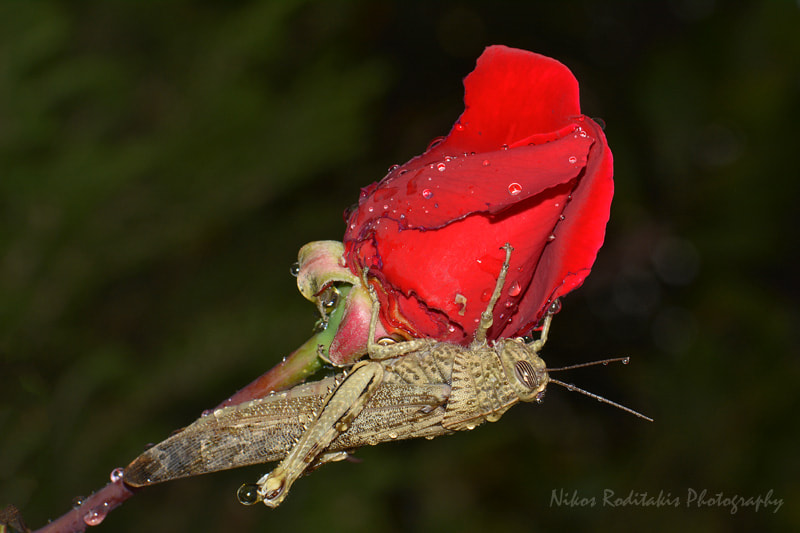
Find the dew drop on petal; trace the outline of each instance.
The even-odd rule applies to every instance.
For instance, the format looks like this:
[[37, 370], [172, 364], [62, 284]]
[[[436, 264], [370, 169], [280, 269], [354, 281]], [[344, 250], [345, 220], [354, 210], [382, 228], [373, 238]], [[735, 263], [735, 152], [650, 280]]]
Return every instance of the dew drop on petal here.
[[437, 170], [441, 172], [445, 171], [446, 169], [446, 164], [444, 163], [438, 163], [436, 166]]
[[568, 159], [569, 163], [571, 164], [575, 164], [577, 161], [577, 157], [575, 156], [570, 156]]
[[124, 469], [121, 467], [116, 467], [110, 474], [110, 480], [112, 483], [116, 483], [120, 482], [123, 478], [124, 474]]
[[88, 526], [96, 526], [103, 522], [106, 516], [105, 510], [98, 510], [94, 509], [89, 511], [84, 515], [83, 520]]
[[488, 159], [484, 159], [482, 162], [482, 166], [486, 167], [490, 165], [490, 161]]
[[553, 234], [549, 234], [547, 238], [547, 242], [553, 242], [555, 240], [556, 236]]
[[455, 125], [455, 130], [458, 131], [463, 131], [464, 129], [464, 125], [459, 122], [458, 121]]
[[518, 281], [514, 281], [510, 286], [508, 290], [508, 294], [512, 297], [514, 297], [518, 296], [521, 292], [521, 286]]
[[508, 185], [508, 192], [512, 195], [517, 195], [522, 192], [522, 187], [519, 183], [515, 182], [513, 182]]
[[491, 298], [493, 291], [488, 289], [487, 289], [482, 292], [481, 297], [481, 301], [484, 302], [488, 302]]
[[555, 314], [559, 313], [560, 312], [562, 307], [561, 301], [560, 299], [557, 299], [553, 300], [548, 309], [548, 313]]
[[422, 193], [423, 198], [428, 199], [429, 199], [433, 196], [433, 192], [429, 189], [428, 190], [427, 188], [423, 190]]
[[399, 168], [400, 165], [399, 164], [395, 164], [390, 167], [389, 166], [388, 172], [392, 172], [398, 168]]
[[509, 146], [507, 144], [503, 144], [501, 147], [502, 150], [508, 150]]
[[594, 117], [593, 120], [600, 126], [601, 130], [605, 130], [606, 126], [605, 120], [599, 117]]

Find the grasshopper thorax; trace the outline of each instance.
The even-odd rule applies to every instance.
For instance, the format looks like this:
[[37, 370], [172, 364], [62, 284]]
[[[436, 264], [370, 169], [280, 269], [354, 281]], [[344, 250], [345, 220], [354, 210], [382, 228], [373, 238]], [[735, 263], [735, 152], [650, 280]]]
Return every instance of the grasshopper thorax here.
[[546, 365], [535, 350], [521, 339], [509, 338], [498, 344], [497, 349], [498, 356], [503, 366], [508, 382], [521, 401], [529, 402], [534, 401], [540, 401], [549, 381]]

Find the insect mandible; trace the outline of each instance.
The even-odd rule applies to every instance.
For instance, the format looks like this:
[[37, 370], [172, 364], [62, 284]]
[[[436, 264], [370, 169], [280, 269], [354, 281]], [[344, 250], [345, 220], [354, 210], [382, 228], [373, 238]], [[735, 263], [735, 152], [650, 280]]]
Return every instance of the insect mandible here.
[[487, 343], [486, 334], [492, 324], [492, 311], [502, 291], [513, 248], [506, 243], [504, 260], [492, 295], [469, 347], [427, 339], [416, 339], [383, 346], [374, 340], [379, 311], [379, 302], [365, 272], [363, 280], [372, 297], [372, 313], [369, 330], [368, 359], [358, 362], [349, 371], [252, 401], [213, 411], [140, 455], [125, 470], [125, 483], [136, 488], [174, 479], [243, 466], [280, 460], [279, 464], [255, 483], [242, 485], [237, 494], [243, 504], [261, 503], [276, 508], [299, 477], [325, 463], [345, 459], [355, 448], [387, 441], [422, 437], [431, 438], [474, 428], [486, 421], [496, 422], [509, 408], [519, 402], [542, 401], [547, 385], [552, 382], [582, 393], [648, 420], [652, 419], [619, 404], [550, 377], [549, 372], [626, 359], [618, 358], [549, 370], [538, 354], [546, 343], [554, 307], [544, 316], [540, 338], [531, 342], [521, 338], [507, 338]]

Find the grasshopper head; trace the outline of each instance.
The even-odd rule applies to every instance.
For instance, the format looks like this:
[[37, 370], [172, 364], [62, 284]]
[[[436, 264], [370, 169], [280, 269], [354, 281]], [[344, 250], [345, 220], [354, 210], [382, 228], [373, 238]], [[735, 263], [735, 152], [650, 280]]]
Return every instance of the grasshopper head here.
[[535, 401], [540, 402], [548, 383], [549, 379], [545, 362], [539, 357], [537, 352], [528, 345], [521, 339], [505, 339], [499, 354], [508, 382], [521, 400], [526, 402]]

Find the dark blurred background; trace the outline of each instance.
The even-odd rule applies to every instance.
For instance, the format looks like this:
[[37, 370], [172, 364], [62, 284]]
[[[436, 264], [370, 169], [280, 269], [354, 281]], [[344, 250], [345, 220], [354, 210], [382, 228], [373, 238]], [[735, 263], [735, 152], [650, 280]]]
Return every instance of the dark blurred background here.
[[[632, 355], [632, 364], [574, 371], [565, 379], [655, 417], [653, 424], [553, 386], [544, 405], [518, 405], [496, 424], [429, 442], [393, 443], [360, 451], [361, 464], [333, 464], [301, 480], [279, 510], [241, 507], [233, 495], [240, 483], [261, 477], [266, 465], [151, 487], [111, 513], [98, 531], [411, 531], [784, 531], [800, 527], [798, 288], [798, 172], [793, 161], [800, 139], [800, 9], [795, 1], [666, 1], [466, 2], [113, 2], [96, 0], [71, 2], [1, 2], [0, 16], [0, 506], [14, 502], [35, 528], [68, 510], [72, 499], [103, 486], [110, 472], [265, 371], [310, 336], [316, 310], [301, 297], [289, 272], [299, 247], [308, 241], [343, 237], [342, 210], [357, 199], [359, 187], [381, 178], [389, 166], [421, 153], [433, 137], [445, 134], [462, 110], [462, 80], [486, 44], [505, 44], [544, 53], [566, 63], [580, 80], [584, 113], [603, 119], [615, 158], [617, 190], [605, 245], [585, 286], [566, 299], [543, 356], [553, 366], [619, 355]], [[688, 490], [784, 500], [780, 510], [686, 505]], [[632, 491], [680, 498], [679, 507], [603, 506], [605, 489], [624, 497]], [[596, 498], [596, 506], [553, 505], [552, 494]]]

